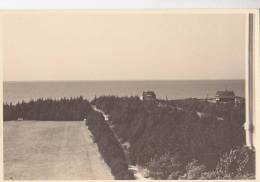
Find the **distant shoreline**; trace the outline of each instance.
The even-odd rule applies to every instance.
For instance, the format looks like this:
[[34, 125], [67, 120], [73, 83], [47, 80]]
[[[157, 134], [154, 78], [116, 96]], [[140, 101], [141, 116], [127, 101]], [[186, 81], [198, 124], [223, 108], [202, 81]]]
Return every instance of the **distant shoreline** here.
[[25, 81], [23, 82], [19, 81], [3, 82], [3, 98], [4, 102], [9, 102], [16, 103], [23, 100], [28, 101], [32, 99], [45, 98], [52, 98], [54, 99], [75, 97], [80, 95], [89, 100], [91, 100], [96, 97], [105, 96], [110, 96], [112, 95], [121, 97], [130, 96], [141, 96], [142, 92], [145, 91], [151, 90], [155, 92], [158, 99], [169, 99], [173, 100], [177, 99], [194, 98], [207, 98], [214, 97], [218, 90], [233, 90], [237, 96], [245, 96], [245, 80], [147, 80], [149, 81], [141, 80], [136, 81], [134, 80], [122, 81], [124, 80], [116, 81], [103, 81], [99, 80], [99, 81], [32, 81]]

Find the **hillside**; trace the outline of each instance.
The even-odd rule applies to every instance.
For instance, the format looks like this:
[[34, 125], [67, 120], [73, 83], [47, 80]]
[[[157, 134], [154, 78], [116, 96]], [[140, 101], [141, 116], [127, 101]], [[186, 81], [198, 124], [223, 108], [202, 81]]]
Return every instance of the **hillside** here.
[[[169, 101], [162, 106], [160, 106], [156, 103], [142, 101], [137, 97], [124, 97], [122, 98], [111, 96], [109, 97], [100, 97], [92, 101], [92, 103], [109, 115], [115, 131], [122, 140], [130, 143], [129, 154], [131, 164], [142, 166], [156, 172], [156, 174], [151, 174], [156, 178], [163, 179], [168, 178], [172, 171], [166, 172], [162, 170], [164, 174], [157, 175], [160, 166], [153, 167], [159, 163], [155, 159], [162, 160], [172, 158], [179, 172], [178, 177], [184, 174], [189, 163], [193, 160], [197, 160], [199, 164], [203, 165], [209, 171], [215, 169], [221, 157], [232, 149], [244, 146], [244, 133], [243, 124], [245, 120], [245, 110], [244, 105], [233, 106], [235, 105], [209, 103], [204, 101], [185, 100], [176, 102], [174, 101]], [[202, 117], [197, 113], [203, 113]]]

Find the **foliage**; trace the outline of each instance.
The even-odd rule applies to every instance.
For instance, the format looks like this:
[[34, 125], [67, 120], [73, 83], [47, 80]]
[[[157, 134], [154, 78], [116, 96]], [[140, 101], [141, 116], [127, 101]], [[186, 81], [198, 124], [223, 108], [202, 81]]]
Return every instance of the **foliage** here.
[[187, 179], [189, 180], [200, 179], [203, 173], [206, 172], [206, 168], [207, 169], [205, 165], [201, 165], [198, 160], [193, 159], [192, 161], [187, 164], [186, 168], [186, 172], [182, 177], [181, 175], [180, 179]]
[[4, 104], [3, 109], [4, 121], [17, 120], [18, 118], [22, 118], [25, 120], [40, 120], [44, 121], [44, 120], [67, 121], [72, 121], [76, 120], [77, 121], [82, 120], [87, 117], [87, 114], [91, 109], [90, 103], [82, 97], [78, 97], [74, 98], [69, 99], [63, 98], [59, 100], [51, 99], [39, 99], [34, 101], [18, 103], [14, 106], [12, 103], [8, 104]]
[[115, 179], [122, 180], [129, 180], [134, 179], [134, 177], [132, 173], [128, 170], [128, 164], [123, 150], [120, 144], [115, 137], [113, 133], [104, 119], [101, 113], [99, 113], [95, 111], [91, 111], [89, 114], [86, 124], [93, 135], [94, 139], [98, 146], [98, 148], [100, 152], [106, 163], [110, 166], [112, 174], [114, 175]]
[[238, 148], [231, 149], [230, 152], [224, 154], [220, 159], [214, 172], [215, 175], [217, 179], [242, 179], [245, 177], [255, 176], [255, 152], [245, 147], [236, 147]]
[[[109, 115], [115, 131], [118, 136], [125, 142], [130, 142], [129, 156], [131, 163], [150, 168], [152, 177], [156, 178], [165, 179], [170, 178], [174, 179], [186, 172], [181, 166], [179, 170], [173, 170], [171, 164], [167, 159], [172, 157], [171, 154], [180, 153], [184, 156], [180, 159], [182, 165], [195, 158], [200, 164], [196, 163], [192, 163], [195, 167], [189, 170], [187, 174], [187, 178], [200, 178], [200, 174], [206, 174], [205, 167], [209, 170], [215, 169], [219, 159], [222, 154], [237, 146], [244, 146], [244, 130], [243, 126], [245, 119], [245, 109], [244, 105], [219, 104], [206, 102], [200, 100], [188, 99], [172, 101], [164, 101], [163, 106], [159, 106], [156, 102], [148, 102], [142, 101], [137, 97], [127, 97], [104, 96], [95, 99], [92, 103]], [[203, 117], [199, 117], [197, 112], [204, 113]]]
[[152, 159], [148, 165], [149, 175], [151, 177], [154, 179], [163, 179], [161, 180], [169, 179], [173, 180], [178, 179], [178, 178], [183, 172], [183, 162], [178, 154], [173, 155], [169, 153], [166, 153], [161, 156], [157, 158], [157, 157]]
[[255, 152], [246, 147], [237, 147], [232, 149], [228, 152], [221, 156], [215, 169], [211, 171], [207, 171], [207, 170], [206, 166], [202, 165], [196, 160], [191, 161], [186, 167], [186, 171], [184, 175], [179, 178], [182, 179], [216, 179], [254, 179], [255, 177]]

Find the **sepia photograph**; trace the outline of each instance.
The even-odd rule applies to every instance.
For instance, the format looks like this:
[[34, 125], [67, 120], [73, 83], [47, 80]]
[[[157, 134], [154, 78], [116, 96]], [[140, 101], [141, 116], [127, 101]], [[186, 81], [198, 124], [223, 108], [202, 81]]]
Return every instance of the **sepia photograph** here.
[[2, 12], [3, 92], [3, 180], [191, 180], [256, 179], [256, 172], [254, 98], [254, 72], [256, 57], [256, 30], [259, 25], [259, 10], [227, 10], [223, 11], [213, 10], [192, 10], [188, 11], [160, 10], [31, 10], [23, 11]]

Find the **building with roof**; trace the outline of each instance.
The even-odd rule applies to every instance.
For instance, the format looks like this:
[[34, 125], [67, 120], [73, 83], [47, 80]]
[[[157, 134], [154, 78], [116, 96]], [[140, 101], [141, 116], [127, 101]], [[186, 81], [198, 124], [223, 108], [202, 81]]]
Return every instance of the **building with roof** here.
[[245, 98], [243, 97], [235, 96], [235, 104], [238, 105], [245, 104]]
[[147, 101], [156, 101], [156, 94], [152, 91], [144, 91], [142, 95], [142, 100]]
[[215, 98], [217, 104], [218, 103], [235, 103], [235, 93], [232, 91], [227, 90], [223, 91], [217, 91]]

